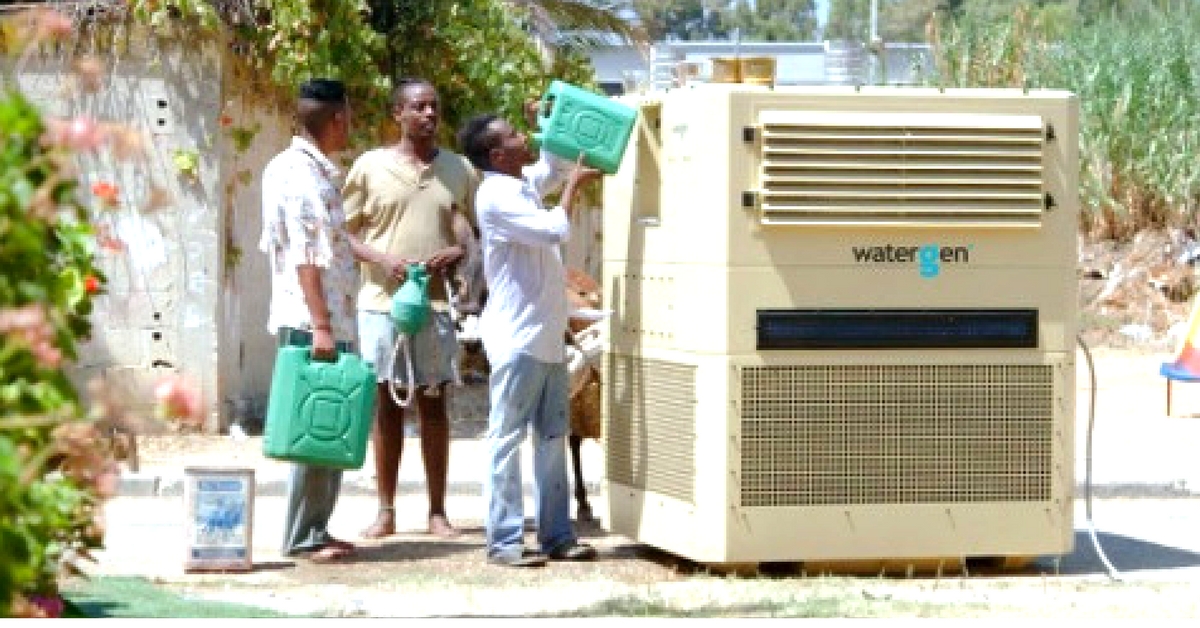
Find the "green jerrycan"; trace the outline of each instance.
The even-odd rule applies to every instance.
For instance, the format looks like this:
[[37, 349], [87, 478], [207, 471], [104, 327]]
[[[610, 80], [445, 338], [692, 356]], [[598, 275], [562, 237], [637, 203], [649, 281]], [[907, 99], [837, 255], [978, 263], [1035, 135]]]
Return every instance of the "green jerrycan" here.
[[270, 458], [343, 469], [358, 469], [363, 466], [376, 392], [376, 378], [374, 369], [355, 354], [339, 352], [335, 362], [312, 361], [310, 347], [286, 346], [278, 350], [269, 396], [263, 443], [264, 455]]
[[538, 116], [540, 131], [533, 137], [546, 150], [565, 159], [574, 160], [583, 152], [586, 164], [609, 174], [617, 172], [637, 117], [637, 111], [625, 104], [555, 79], [541, 98]]
[[413, 336], [422, 329], [428, 319], [431, 308], [428, 293], [429, 276], [423, 264], [416, 263], [408, 265], [406, 272], [406, 280], [393, 296], [391, 307], [391, 314], [399, 333]]

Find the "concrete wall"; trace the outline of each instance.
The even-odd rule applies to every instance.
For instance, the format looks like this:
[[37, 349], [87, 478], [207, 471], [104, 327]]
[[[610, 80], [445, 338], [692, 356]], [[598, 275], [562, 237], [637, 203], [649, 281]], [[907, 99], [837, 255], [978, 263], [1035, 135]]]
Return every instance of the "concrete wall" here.
[[[48, 115], [65, 118], [83, 115], [106, 121], [122, 122], [141, 131], [146, 143], [146, 160], [116, 161], [108, 151], [78, 158], [81, 199], [98, 208], [90, 192], [93, 181], [113, 182], [120, 189], [121, 205], [113, 211], [93, 210], [93, 222], [109, 229], [125, 243], [125, 251], [99, 250], [99, 263], [109, 280], [108, 293], [97, 299], [92, 340], [80, 346], [80, 358], [72, 375], [79, 384], [99, 376], [132, 408], [150, 411], [154, 384], [167, 374], [182, 373], [200, 384], [206, 407], [205, 431], [223, 431], [234, 418], [261, 421], [272, 370], [275, 346], [265, 327], [270, 289], [265, 257], [256, 248], [261, 227], [260, 176], [264, 164], [290, 140], [291, 128], [289, 117], [244, 103], [236, 90], [230, 90], [224, 47], [217, 42], [177, 44], [132, 36], [121, 50], [99, 45], [106, 76], [103, 89], [90, 95], [73, 88], [67, 53], [47, 51], [21, 70], [18, 83]], [[233, 126], [260, 128], [250, 147], [240, 153], [219, 118], [222, 112], [232, 115]], [[194, 151], [199, 158], [198, 177], [181, 175], [173, 161], [176, 150]], [[152, 212], [143, 211], [152, 185], [164, 189], [170, 196], [169, 206]]]
[[226, 252], [222, 278], [222, 297], [217, 315], [221, 329], [219, 371], [222, 409], [227, 421], [255, 425], [260, 424], [264, 416], [275, 354], [275, 341], [266, 328], [270, 294], [270, 277], [267, 257], [257, 249], [261, 230], [261, 172], [270, 159], [289, 144], [292, 130], [289, 117], [278, 111], [263, 109], [231, 94], [225, 110], [232, 120], [231, 127], [258, 128], [253, 142], [241, 153], [227, 132], [223, 136], [220, 153], [224, 176], [221, 210], [224, 216]]
[[[65, 53], [49, 50], [32, 61], [19, 75], [20, 87], [50, 115], [68, 118], [84, 115], [101, 120], [123, 122], [142, 131], [148, 147], [146, 160], [115, 161], [109, 153], [80, 157], [80, 195], [90, 205], [98, 207], [90, 192], [92, 182], [105, 181], [118, 185], [121, 201], [116, 210], [94, 210], [94, 222], [111, 230], [126, 244], [125, 252], [100, 251], [99, 262], [109, 279], [108, 293], [97, 300], [93, 338], [82, 346], [75, 378], [79, 381], [101, 376], [131, 407], [145, 409], [152, 405], [152, 385], [166, 373], [182, 373], [195, 379], [211, 412], [205, 422], [214, 430], [219, 421], [216, 367], [219, 350], [215, 317], [220, 297], [221, 221], [214, 213], [221, 174], [213, 149], [220, 89], [220, 51], [213, 44], [191, 44], [187, 49], [143, 39], [116, 48], [110, 46], [97, 56], [106, 66], [105, 88], [97, 93], [82, 93], [64, 68], [69, 62]], [[198, 177], [181, 177], [171, 159], [176, 150], [195, 151], [201, 157]], [[142, 211], [153, 185], [166, 190], [172, 198], [169, 207], [152, 212]]]
[[[270, 287], [266, 256], [257, 250], [261, 227], [261, 172], [268, 160], [289, 143], [292, 130], [290, 114], [263, 107], [244, 98], [247, 88], [232, 77], [225, 47], [218, 42], [178, 44], [133, 35], [120, 47], [95, 45], [106, 71], [103, 90], [89, 95], [74, 88], [68, 53], [48, 50], [19, 71], [19, 85], [48, 115], [63, 118], [81, 116], [124, 123], [140, 131], [146, 142], [145, 160], [117, 161], [107, 152], [78, 158], [81, 198], [94, 209], [93, 220], [125, 242], [125, 251], [98, 251], [99, 265], [109, 278], [108, 293], [97, 299], [92, 338], [80, 346], [80, 358], [71, 375], [80, 384], [99, 376], [131, 407], [148, 413], [154, 405], [153, 387], [165, 374], [184, 374], [200, 384], [206, 407], [205, 431], [221, 432], [233, 422], [260, 423], [264, 415], [275, 353], [274, 339], [265, 330]], [[579, 211], [566, 252], [567, 263], [600, 278], [600, 209]], [[96, 180], [117, 184], [122, 201], [116, 210], [100, 211], [89, 189]], [[177, 150], [195, 152], [199, 159], [198, 177], [182, 176], [171, 159]], [[143, 211], [153, 187], [164, 189], [170, 197], [169, 206], [151, 212]], [[258, 129], [253, 141], [241, 151], [229, 134], [232, 127]], [[221, 125], [221, 114], [229, 115], [230, 125]]]

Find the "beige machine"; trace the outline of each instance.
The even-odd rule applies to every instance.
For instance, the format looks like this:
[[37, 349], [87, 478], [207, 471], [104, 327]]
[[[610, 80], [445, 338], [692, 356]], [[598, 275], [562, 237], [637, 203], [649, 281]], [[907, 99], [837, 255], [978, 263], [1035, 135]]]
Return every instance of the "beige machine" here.
[[703, 84], [625, 98], [642, 113], [621, 167], [604, 185], [604, 293], [613, 312], [605, 360], [605, 484], [612, 531], [694, 560], [711, 563], [919, 558], [1022, 557], [1067, 553], [1072, 546], [1077, 214], [1077, 101], [1070, 93], [1051, 91], [870, 88], [771, 88], [734, 84]]

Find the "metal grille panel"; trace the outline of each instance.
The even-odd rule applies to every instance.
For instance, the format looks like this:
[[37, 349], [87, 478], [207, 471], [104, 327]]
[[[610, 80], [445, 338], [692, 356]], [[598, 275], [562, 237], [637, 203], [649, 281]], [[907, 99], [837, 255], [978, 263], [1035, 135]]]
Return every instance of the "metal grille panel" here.
[[1046, 201], [1043, 186], [1044, 124], [1039, 116], [873, 112], [859, 113], [767, 111], [760, 115], [763, 131], [761, 185], [762, 220], [766, 223], [801, 224], [934, 224], [956, 226], [1039, 226]]
[[664, 361], [609, 354], [604, 389], [609, 396], [604, 431], [608, 477], [613, 481], [691, 503], [695, 501], [695, 366]]
[[1052, 479], [1053, 369], [1044, 365], [751, 366], [741, 370], [741, 501], [743, 506], [797, 506], [847, 504], [908, 504], [937, 502], [1040, 501], [1050, 499]]

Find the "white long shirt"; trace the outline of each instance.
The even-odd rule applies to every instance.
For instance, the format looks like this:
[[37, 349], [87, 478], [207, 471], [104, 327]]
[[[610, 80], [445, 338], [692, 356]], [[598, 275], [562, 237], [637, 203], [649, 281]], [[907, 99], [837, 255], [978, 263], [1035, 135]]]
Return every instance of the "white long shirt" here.
[[565, 361], [564, 335], [569, 311], [565, 293], [566, 282], [560, 247], [569, 239], [571, 225], [562, 207], [545, 210], [540, 199], [559, 185], [567, 162], [543, 152], [538, 164], [524, 168], [522, 179], [495, 172], [487, 172], [476, 193], [476, 213], [481, 233], [484, 271], [488, 292], [486, 304], [480, 320], [480, 334], [489, 362], [494, 365], [506, 363], [521, 353], [543, 362], [556, 363]]

